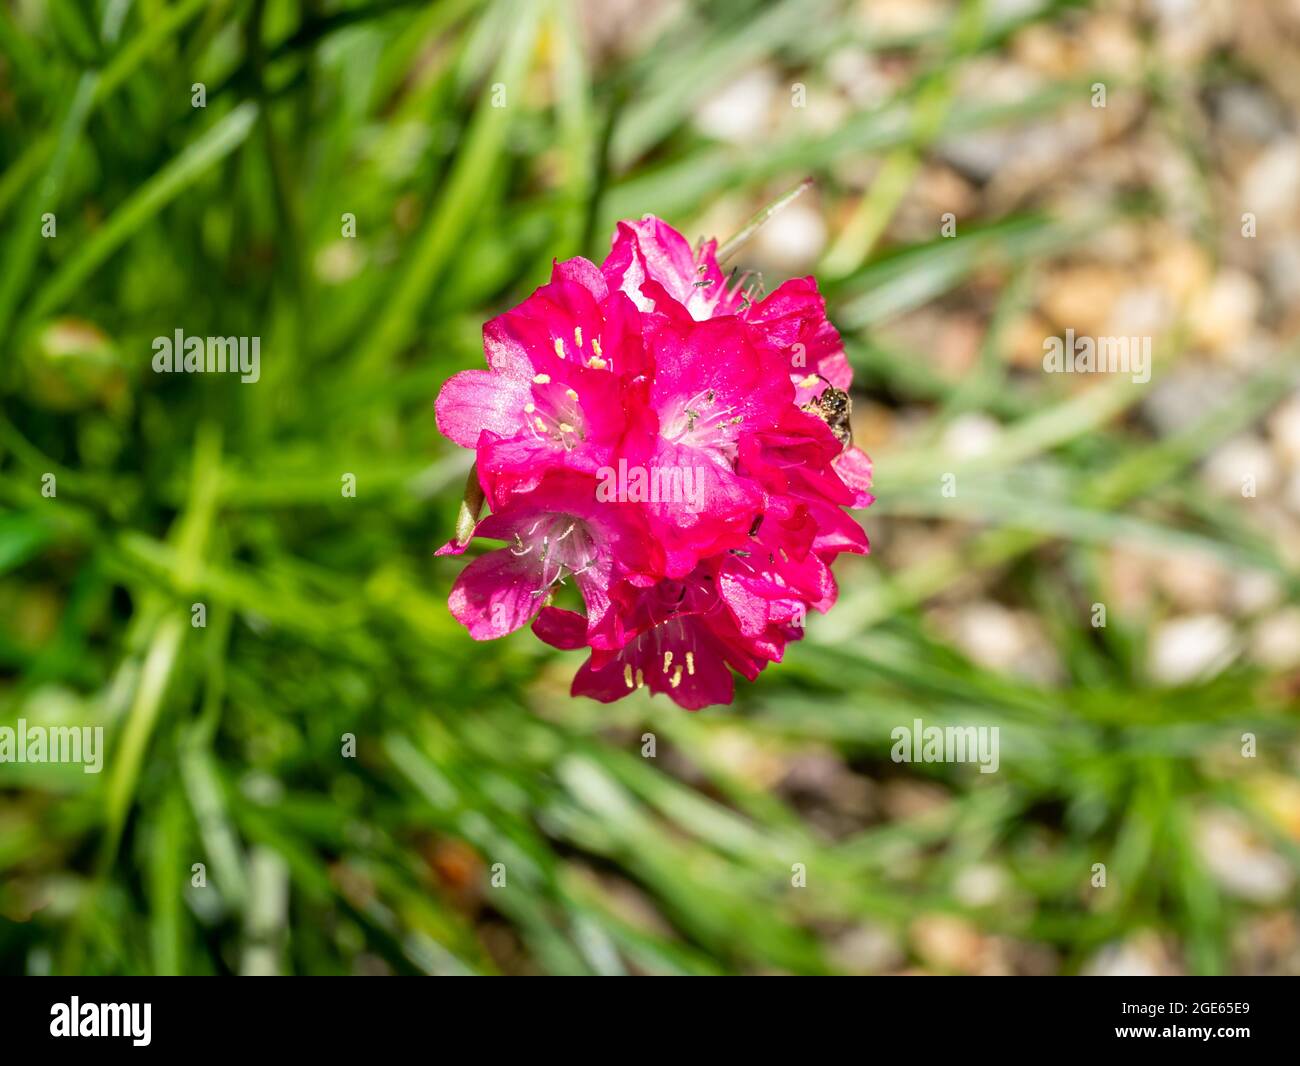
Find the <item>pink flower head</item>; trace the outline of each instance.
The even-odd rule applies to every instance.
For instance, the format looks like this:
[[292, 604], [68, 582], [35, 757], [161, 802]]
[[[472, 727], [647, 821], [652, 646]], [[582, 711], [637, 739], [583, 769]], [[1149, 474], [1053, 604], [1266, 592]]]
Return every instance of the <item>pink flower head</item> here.
[[[723, 275], [712, 240], [693, 253], [683, 236], [655, 217], [618, 224], [609, 256], [600, 267], [582, 258], [555, 264], [550, 283], [483, 327], [488, 369], [461, 371], [444, 385], [436, 404], [438, 426], [455, 443], [474, 450], [479, 483], [492, 513], [475, 526], [472, 536], [505, 543], [470, 562], [452, 587], [450, 609], [475, 639], [497, 638], [531, 623], [536, 636], [557, 648], [590, 650], [572, 690], [608, 703], [644, 686], [690, 709], [732, 701], [733, 670], [752, 680], [802, 635], [807, 611], [827, 612], [838, 595], [830, 567], [838, 553], [869, 550], [862, 528], [842, 510], [870, 504], [871, 460], [851, 443], [822, 398], [848, 392], [853, 373], [813, 278], [793, 279], [763, 299]], [[583, 613], [551, 605], [558, 587], [571, 581], [582, 598]], [[438, 554], [461, 554], [469, 542], [451, 542]]]

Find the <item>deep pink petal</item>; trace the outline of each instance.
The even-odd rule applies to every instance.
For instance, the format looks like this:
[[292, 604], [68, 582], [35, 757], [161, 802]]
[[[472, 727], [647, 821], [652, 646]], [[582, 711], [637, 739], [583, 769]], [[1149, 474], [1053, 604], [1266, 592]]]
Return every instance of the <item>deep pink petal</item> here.
[[735, 312], [741, 301], [739, 294], [727, 289], [725, 277], [716, 259], [716, 242], [710, 240], [702, 246], [698, 255], [693, 252], [685, 237], [659, 219], [649, 216], [638, 221], [618, 223], [609, 253], [601, 269], [611, 289], [621, 289], [643, 310], [650, 310], [652, 301], [642, 290], [647, 282], [657, 282], [669, 297], [685, 308], [693, 319], [702, 320]]
[[466, 370], [456, 374], [443, 385], [435, 404], [435, 416], [439, 431], [462, 447], [475, 448], [482, 430], [486, 429], [503, 436], [511, 436], [520, 430], [523, 406], [527, 402], [528, 387], [525, 382], [485, 370]]
[[464, 625], [475, 640], [487, 640], [503, 636], [524, 626], [538, 613], [543, 601], [537, 593], [532, 567], [504, 549], [489, 553], [474, 560], [463, 570], [452, 587], [449, 599], [450, 612]]
[[530, 379], [539, 372], [555, 376], [559, 360], [578, 367], [624, 374], [646, 373], [648, 367], [640, 336], [639, 313], [631, 300], [620, 293], [608, 293], [571, 260], [568, 267], [557, 266], [556, 280], [538, 289], [521, 304], [489, 321], [484, 327], [484, 345], [490, 367], [499, 372]]
[[543, 642], [563, 650], [575, 650], [586, 646], [587, 619], [579, 613], [552, 607], [544, 607], [533, 624], [532, 630]]
[[647, 687], [652, 693], [666, 695], [685, 709], [697, 710], [710, 705], [731, 703], [734, 695], [734, 680], [725, 660], [714, 651], [711, 640], [702, 641], [708, 648], [707, 652], [679, 643], [664, 629], [654, 629], [641, 634], [624, 648], [598, 666], [595, 655], [576, 673], [571, 690], [573, 695], [583, 695], [608, 703], [627, 696], [640, 687]]
[[821, 390], [813, 387], [814, 381], [848, 391], [852, 382], [852, 371], [844, 352], [840, 335], [826, 316], [825, 303], [812, 277], [788, 280], [760, 302], [742, 312], [742, 317], [760, 332], [766, 342], [781, 350], [792, 378], [810, 392], [802, 392], [795, 401], [802, 406]]
[[860, 449], [850, 446], [833, 463], [835, 472], [843, 483], [854, 493], [855, 497], [850, 506], [857, 508], [868, 507], [875, 499], [869, 491], [872, 483], [873, 466], [870, 458]]

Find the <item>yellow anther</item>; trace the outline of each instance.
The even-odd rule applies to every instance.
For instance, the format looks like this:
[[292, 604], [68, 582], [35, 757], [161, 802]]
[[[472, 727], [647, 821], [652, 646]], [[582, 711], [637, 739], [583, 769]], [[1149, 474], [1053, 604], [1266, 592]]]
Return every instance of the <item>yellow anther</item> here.
[[624, 669], [624, 678], [626, 685], [629, 690], [634, 689], [635, 685], [633, 679], [632, 668], [630, 664], [627, 664]]
[[560, 359], [565, 359], [565, 352], [562, 340], [560, 338], [556, 338], [554, 342], [554, 348], [557, 355]]
[[538, 373], [532, 379], [535, 384], [548, 384], [551, 380], [550, 375], [543, 373]]
[[688, 651], [685, 656], [686, 660], [687, 671], [689, 675], [694, 676], [695, 672], [695, 665], [693, 652]]
[[682, 677], [682, 668], [679, 664], [676, 668], [670, 681], [671, 687], [676, 688], [680, 685]]
[[664, 674], [668, 673], [671, 667], [673, 656], [673, 652], [670, 650], [664, 653], [663, 668]]
[[582, 348], [583, 344], [583, 340], [581, 327], [575, 327], [574, 334], [575, 341], [578, 348]]

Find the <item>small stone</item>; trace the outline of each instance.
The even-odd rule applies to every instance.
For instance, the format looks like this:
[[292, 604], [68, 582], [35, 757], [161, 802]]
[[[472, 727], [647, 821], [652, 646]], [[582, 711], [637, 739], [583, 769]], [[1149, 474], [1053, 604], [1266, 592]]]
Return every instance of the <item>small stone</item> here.
[[1094, 976], [1109, 977], [1126, 976], [1147, 977], [1176, 975], [1179, 971], [1159, 937], [1154, 933], [1148, 931], [1133, 935], [1123, 942], [1108, 944], [1102, 948], [1085, 963], [1081, 970], [1081, 976]]
[[1214, 96], [1219, 123], [1231, 134], [1245, 141], [1263, 145], [1285, 132], [1286, 116], [1272, 98], [1259, 88], [1243, 84], [1228, 85]]
[[1252, 628], [1248, 647], [1250, 658], [1264, 667], [1280, 671], [1300, 668], [1300, 607], [1289, 607], [1262, 618]]
[[1106, 266], [1084, 264], [1059, 269], [1048, 278], [1039, 305], [1060, 330], [1072, 328], [1077, 336], [1092, 336], [1107, 335], [1113, 310], [1118, 300], [1128, 288], [1127, 280], [1121, 272]]
[[1174, 370], [1169, 373], [1154, 376], [1142, 405], [1145, 416], [1163, 433], [1168, 434], [1187, 427], [1210, 412], [1234, 391], [1239, 377], [1223, 366], [1200, 363], [1195, 369]]
[[848, 973], [867, 975], [881, 973], [895, 968], [903, 963], [904, 955], [897, 936], [884, 926], [869, 923], [852, 927], [834, 940], [829, 949], [832, 960], [837, 968]]
[[1258, 285], [1247, 273], [1237, 270], [1224, 270], [1217, 275], [1207, 291], [1195, 302], [1192, 313], [1192, 333], [1194, 341], [1212, 353], [1226, 353], [1247, 338], [1252, 330], [1259, 310], [1260, 300]]
[[1300, 391], [1292, 393], [1272, 414], [1268, 420], [1269, 433], [1274, 448], [1281, 460], [1290, 466], [1300, 468]]
[[1198, 552], [1179, 552], [1167, 556], [1167, 564], [1156, 569], [1156, 579], [1160, 588], [1180, 612], [1213, 611], [1226, 598], [1228, 573], [1223, 564], [1213, 556]]
[[1293, 514], [1300, 515], [1300, 470], [1296, 470], [1290, 477], [1283, 491], [1283, 503]]
[[881, 105], [889, 99], [895, 88], [893, 83], [881, 65], [871, 53], [859, 47], [844, 47], [832, 53], [826, 62], [826, 71], [837, 89], [856, 105], [860, 107], [873, 107]]
[[963, 904], [970, 907], [986, 907], [996, 903], [1004, 896], [1007, 886], [1007, 876], [1000, 867], [986, 863], [977, 863], [964, 868], [957, 876], [953, 885], [953, 894]]
[[1279, 577], [1265, 571], [1251, 570], [1236, 575], [1233, 580], [1230, 595], [1231, 604], [1235, 611], [1241, 614], [1255, 614], [1268, 609], [1280, 602], [1283, 596], [1283, 590]]
[[1249, 494], [1245, 491], [1253, 478], [1254, 496], [1265, 496], [1276, 490], [1279, 479], [1278, 466], [1272, 451], [1262, 438], [1254, 434], [1246, 434], [1227, 441], [1210, 454], [1204, 465], [1204, 478], [1213, 492], [1226, 497], [1248, 498]]
[[1157, 682], [1169, 685], [1180, 685], [1217, 675], [1235, 658], [1237, 642], [1232, 627], [1226, 619], [1216, 614], [1199, 614], [1175, 618], [1160, 623], [1153, 632], [1149, 648], [1148, 673]]
[[993, 453], [1001, 436], [1001, 425], [994, 419], [981, 413], [968, 413], [955, 419], [943, 435], [943, 449], [955, 460], [968, 460]]
[[1220, 809], [1203, 812], [1196, 820], [1195, 841], [1202, 860], [1212, 877], [1228, 894], [1257, 903], [1279, 902], [1291, 889], [1294, 882], [1294, 874], [1286, 861], [1271, 850], [1236, 812]]
[[912, 924], [910, 931], [915, 950], [924, 963], [937, 969], [962, 973], [974, 973], [980, 968], [985, 949], [985, 939], [971, 922], [961, 917], [945, 914], [927, 914], [916, 919]]
[[695, 124], [702, 133], [721, 141], [734, 144], [751, 144], [760, 139], [766, 132], [770, 107], [778, 88], [775, 72], [766, 67], [758, 67], [744, 73], [733, 79], [722, 89], [706, 97], [695, 113]]
[[1043, 634], [1037, 619], [1029, 612], [1017, 612], [990, 600], [960, 605], [952, 610], [938, 609], [932, 616], [937, 626], [945, 631], [963, 652], [981, 666], [1041, 683], [1050, 683], [1059, 679], [1061, 671], [1055, 650]]
[[1242, 211], [1255, 214], [1262, 228], [1285, 224], [1295, 210], [1300, 198], [1300, 141], [1290, 139], [1274, 144], [1259, 155], [1247, 169], [1240, 182], [1239, 203]]
[[816, 261], [825, 247], [827, 235], [821, 212], [805, 203], [797, 202], [788, 205], [776, 214], [759, 230], [755, 240], [755, 252], [764, 264], [792, 274], [809, 269]]
[[342, 284], [356, 275], [364, 265], [366, 256], [355, 239], [339, 239], [321, 248], [315, 257], [313, 265], [317, 277], [326, 284], [332, 285]]

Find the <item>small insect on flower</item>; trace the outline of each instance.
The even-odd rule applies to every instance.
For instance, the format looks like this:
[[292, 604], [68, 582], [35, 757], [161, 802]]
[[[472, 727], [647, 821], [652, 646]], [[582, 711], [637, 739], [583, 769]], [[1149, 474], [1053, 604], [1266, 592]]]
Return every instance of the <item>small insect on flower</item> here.
[[826, 422], [836, 438], [844, 447], [848, 447], [852, 440], [851, 421], [851, 398], [847, 392], [828, 385], [816, 399], [802, 406], [803, 410], [815, 415]]
[[435, 405], [439, 429], [476, 456], [455, 536], [438, 554], [462, 554], [478, 538], [502, 543], [466, 566], [450, 592], [451, 611], [475, 639], [499, 638], [529, 623], [536, 636], [555, 647], [590, 652], [573, 683], [572, 692], [609, 703], [644, 688], [692, 710], [734, 699], [734, 672], [752, 680], [803, 634], [807, 611], [827, 612], [838, 597], [830, 566], [840, 553], [868, 551], [866, 534], [842, 509], [870, 505], [871, 462], [851, 441], [851, 368], [813, 278], [792, 279], [765, 296], [745, 275], [724, 274], [714, 240], [692, 249], [681, 234], [653, 216], [617, 224], [609, 256], [599, 265], [580, 258], [554, 263], [550, 283], [483, 327], [487, 369], [460, 371], [445, 384]]

